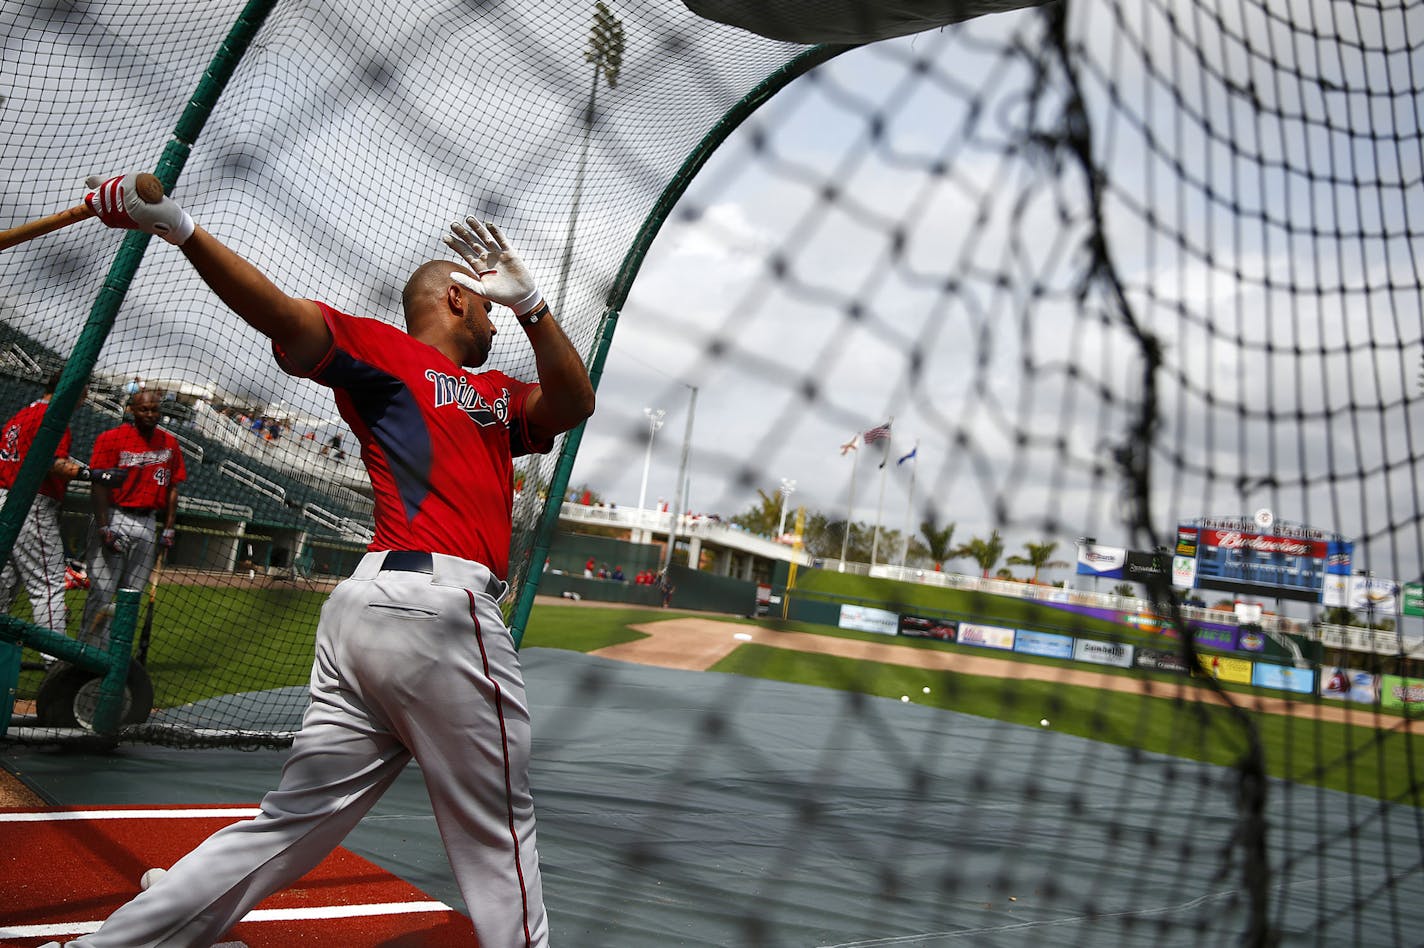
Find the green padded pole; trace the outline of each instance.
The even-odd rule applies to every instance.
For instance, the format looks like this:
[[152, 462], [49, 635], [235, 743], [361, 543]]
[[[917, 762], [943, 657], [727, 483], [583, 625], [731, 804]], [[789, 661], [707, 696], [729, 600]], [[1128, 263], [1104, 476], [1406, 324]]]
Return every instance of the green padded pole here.
[[[23, 521], [50, 466], [61, 437], [78, 402], [149, 240], [149, 235], [139, 232], [127, 234], [92, 307], [89, 317], [63, 370], [57, 388], [0, 514], [0, 554], [8, 559]], [[75, 642], [59, 632], [8, 616], [0, 616], [0, 638], [21, 642], [94, 671], [99, 671], [105, 666], [104, 653], [91, 649], [87, 652]]]
[[[9, 557], [24, 518], [49, 467], [58, 443], [73, 413], [151, 238], [148, 234], [136, 231], [127, 234], [93, 305], [87, 321], [66, 364], [57, 389], [0, 514], [0, 563]], [[276, 0], [251, 0], [241, 13], [206, 70], [175, 129], [173, 140], [166, 146], [156, 174], [170, 194], [195, 141], [232, 74]], [[0, 615], [0, 640], [20, 641], [91, 670], [100, 671], [108, 667], [103, 653], [81, 646], [56, 631]]]
[[[793, 80], [847, 50], [854, 45], [820, 45], [808, 50], [771, 74], [726, 112], [690, 153], [649, 212], [624, 258], [608, 298], [589, 362], [589, 375], [596, 391], [622, 307], [654, 239], [682, 196], [711, 155], [749, 116]], [[548, 489], [547, 498], [536, 530], [530, 563], [509, 623], [516, 647], [520, 646], [557, 527], [561, 504], [585, 428], [585, 422], [567, 434]]]
[[122, 702], [131, 661], [132, 643], [140, 609], [140, 590], [122, 588], [115, 595], [115, 615], [111, 624], [109, 649], [112, 660], [101, 682], [92, 724], [95, 732], [105, 735], [116, 734], [121, 724]]

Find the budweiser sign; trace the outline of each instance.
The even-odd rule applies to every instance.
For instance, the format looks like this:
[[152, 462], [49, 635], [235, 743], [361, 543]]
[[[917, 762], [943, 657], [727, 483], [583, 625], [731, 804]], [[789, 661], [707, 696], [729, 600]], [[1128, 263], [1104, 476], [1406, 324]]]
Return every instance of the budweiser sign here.
[[1290, 556], [1311, 556], [1324, 559], [1326, 552], [1325, 543], [1311, 542], [1298, 539], [1278, 536], [1271, 536], [1234, 531], [1205, 531], [1202, 544], [1228, 550], [1244, 549], [1267, 554], [1280, 554]]

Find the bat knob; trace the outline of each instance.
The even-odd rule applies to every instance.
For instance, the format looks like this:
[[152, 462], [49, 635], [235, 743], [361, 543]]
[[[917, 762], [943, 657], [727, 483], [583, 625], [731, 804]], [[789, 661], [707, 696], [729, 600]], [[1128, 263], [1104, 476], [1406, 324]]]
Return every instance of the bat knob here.
[[139, 196], [145, 203], [154, 204], [160, 203], [164, 196], [164, 190], [161, 181], [154, 175], [150, 173], [140, 173], [135, 176], [135, 188]]

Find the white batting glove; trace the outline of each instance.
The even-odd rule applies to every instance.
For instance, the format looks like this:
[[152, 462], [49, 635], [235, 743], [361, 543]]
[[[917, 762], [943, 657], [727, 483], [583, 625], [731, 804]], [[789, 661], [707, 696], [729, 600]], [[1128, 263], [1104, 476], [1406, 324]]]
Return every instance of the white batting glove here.
[[516, 317], [522, 317], [539, 307], [543, 299], [530, 274], [517, 254], [501, 232], [493, 223], [482, 223], [473, 217], [468, 217], [465, 224], [451, 223], [452, 234], [444, 237], [444, 242], [461, 256], [476, 274], [473, 278], [461, 272], [452, 272], [451, 280], [491, 301], [509, 307]]
[[105, 179], [94, 174], [86, 179], [86, 186], [92, 189], [84, 196], [84, 201], [102, 222], [112, 228], [135, 229], [158, 235], [171, 244], [182, 245], [193, 233], [196, 227], [192, 217], [176, 202], [166, 196], [157, 204], [149, 204], [138, 195], [133, 173]]

